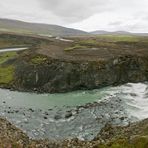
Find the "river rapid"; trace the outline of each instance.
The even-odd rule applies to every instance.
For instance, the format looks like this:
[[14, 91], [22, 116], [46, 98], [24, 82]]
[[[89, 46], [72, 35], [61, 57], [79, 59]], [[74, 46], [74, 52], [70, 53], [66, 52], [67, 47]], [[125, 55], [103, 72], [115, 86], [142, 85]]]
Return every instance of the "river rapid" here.
[[29, 137], [36, 139], [41, 139], [48, 138], [52, 140], [58, 139], [73, 138], [77, 137], [82, 140], [92, 140], [106, 124], [120, 125], [123, 126], [127, 125], [132, 122], [148, 118], [148, 83], [147, 82], [143, 83], [129, 83], [121, 86], [115, 87], [106, 87], [106, 88], [88, 91], [76, 91], [68, 93], [54, 94], [40, 94], [19, 92], [2, 89], [0, 89], [0, 116], [6, 118], [29, 135]]

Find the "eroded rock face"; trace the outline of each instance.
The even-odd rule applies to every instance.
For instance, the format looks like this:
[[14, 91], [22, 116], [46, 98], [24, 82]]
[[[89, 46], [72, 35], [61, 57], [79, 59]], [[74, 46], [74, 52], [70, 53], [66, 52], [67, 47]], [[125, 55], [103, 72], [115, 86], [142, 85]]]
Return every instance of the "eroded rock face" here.
[[91, 61], [87, 62], [83, 61], [60, 61], [62, 60], [48, 58], [44, 63], [40, 63], [34, 64], [23, 61], [17, 65], [16, 72], [16, 80], [14, 83], [15, 89], [26, 90], [45, 92], [53, 92], [51, 93], [60, 92], [66, 92], [75, 90], [86, 89], [93, 89], [116, 84], [116, 85], [125, 83], [130, 82], [140, 82], [148, 80], [148, 58], [144, 57], [132, 56], [121, 56], [112, 59], [96, 61]]

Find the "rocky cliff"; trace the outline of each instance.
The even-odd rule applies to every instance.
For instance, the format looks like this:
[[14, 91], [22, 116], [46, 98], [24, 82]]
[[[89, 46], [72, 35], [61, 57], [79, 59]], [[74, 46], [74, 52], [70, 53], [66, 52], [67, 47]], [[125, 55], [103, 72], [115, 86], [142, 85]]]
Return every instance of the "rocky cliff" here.
[[0, 36], [0, 45], [7, 41], [7, 43], [14, 45], [14, 41], [21, 46], [22, 45], [29, 46], [28, 50], [10, 53], [1, 53], [0, 68], [0, 86], [19, 90], [28, 91], [49, 92], [53, 93], [58, 92], [66, 92], [76, 90], [89, 89], [93, 89], [111, 85], [118, 85], [129, 82], [140, 82], [148, 80], [148, 39], [144, 39], [140, 38], [137, 42], [137, 38], [132, 37], [129, 41], [103, 41], [109, 38], [101, 39], [84, 39], [72, 38], [73, 42], [61, 41], [56, 39], [44, 38], [32, 36], [23, 36], [17, 35], [7, 34]]
[[128, 56], [120, 56], [109, 60], [103, 61], [89, 62], [69, 61], [65, 61], [57, 60], [41, 56], [41, 58], [39, 55], [28, 61], [20, 61], [16, 68], [14, 86], [16, 89], [29, 90], [36, 90], [42, 92], [64, 92], [76, 90], [87, 89], [91, 89], [98, 88], [111, 85], [117, 85], [129, 82], [137, 82], [144, 81], [148, 80], [148, 57]]

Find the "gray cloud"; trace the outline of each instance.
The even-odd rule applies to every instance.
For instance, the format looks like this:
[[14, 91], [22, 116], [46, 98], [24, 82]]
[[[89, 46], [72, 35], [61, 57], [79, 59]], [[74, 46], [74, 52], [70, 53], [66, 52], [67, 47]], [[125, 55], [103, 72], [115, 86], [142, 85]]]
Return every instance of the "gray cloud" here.
[[114, 21], [116, 22], [112, 22], [107, 25], [116, 26], [122, 25], [123, 22], [119, 21]]
[[102, 0], [78, 0], [80, 1], [74, 0], [48, 0], [50, 1], [44, 0], [38, 0], [41, 4], [41, 6], [45, 9], [49, 11], [51, 11], [58, 16], [63, 17], [61, 18], [66, 20], [64, 21], [71, 22], [82, 21], [82, 20], [87, 18], [91, 16], [96, 13], [101, 12], [103, 12], [110, 8], [111, 3], [111, 0], [106, 0], [108, 1]]
[[88, 31], [97, 30], [106, 30], [110, 31], [121, 30], [137, 32], [148, 32], [148, 4], [148, 0], [24, 0], [0, 0], [0, 17], [13, 19], [17, 19], [25, 21], [44, 23], [55, 24], [84, 30]]

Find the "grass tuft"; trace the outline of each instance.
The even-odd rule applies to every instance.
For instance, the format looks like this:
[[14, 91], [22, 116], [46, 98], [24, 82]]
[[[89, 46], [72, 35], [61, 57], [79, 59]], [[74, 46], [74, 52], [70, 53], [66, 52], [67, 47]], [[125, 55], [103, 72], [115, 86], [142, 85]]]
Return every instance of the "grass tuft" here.
[[88, 48], [86, 46], [82, 46], [82, 45], [77, 44], [71, 47], [65, 48], [64, 51], [71, 51], [77, 49], [83, 49]]
[[46, 63], [44, 62], [48, 59], [46, 57], [36, 56], [37, 57], [33, 57], [31, 60], [31, 63], [34, 64], [41, 64]]

